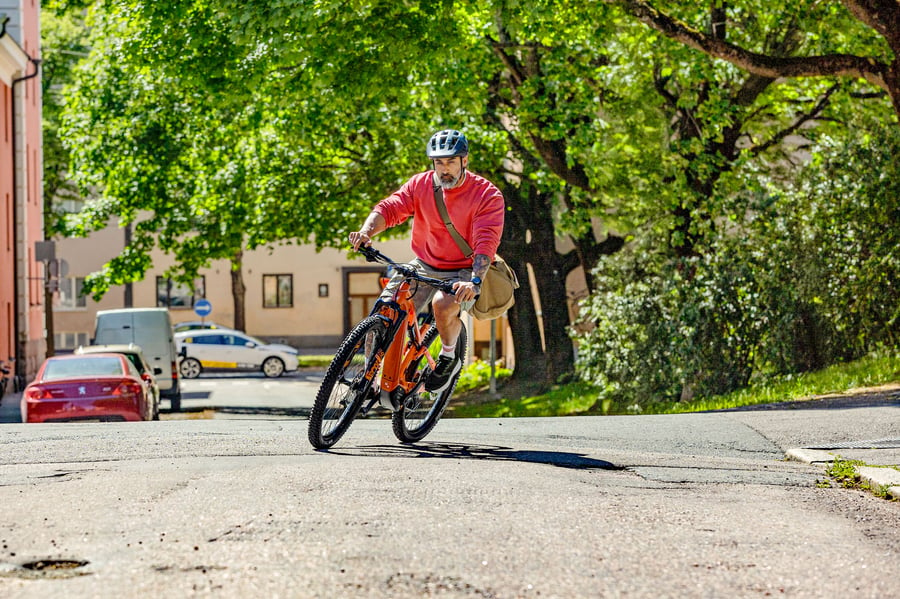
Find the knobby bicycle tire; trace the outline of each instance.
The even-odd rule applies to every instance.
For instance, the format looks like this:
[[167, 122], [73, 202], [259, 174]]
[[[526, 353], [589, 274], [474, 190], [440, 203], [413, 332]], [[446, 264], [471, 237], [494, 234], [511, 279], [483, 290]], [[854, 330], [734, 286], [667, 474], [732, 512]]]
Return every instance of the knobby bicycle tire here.
[[366, 357], [366, 348], [377, 347], [381, 345], [386, 332], [386, 326], [383, 320], [375, 316], [369, 316], [356, 325], [344, 339], [327, 370], [318, 392], [309, 418], [308, 437], [311, 444], [318, 449], [325, 449], [334, 445], [345, 433], [356, 416], [373, 383], [374, 377], [366, 382], [364, 376], [373, 366], [372, 361]]
[[[422, 388], [404, 399], [399, 410], [392, 414], [392, 428], [397, 439], [405, 443], [411, 443], [419, 441], [429, 434], [435, 426], [443, 413], [459, 379], [458, 372], [443, 391], [436, 394], [429, 392]], [[467, 339], [466, 328], [462, 326], [456, 344], [456, 355], [464, 365], [467, 351]], [[417, 366], [417, 372], [414, 376], [427, 376], [431, 372], [427, 365], [425, 356]], [[437, 328], [433, 328], [426, 334], [425, 343], [430, 346], [437, 337]]]

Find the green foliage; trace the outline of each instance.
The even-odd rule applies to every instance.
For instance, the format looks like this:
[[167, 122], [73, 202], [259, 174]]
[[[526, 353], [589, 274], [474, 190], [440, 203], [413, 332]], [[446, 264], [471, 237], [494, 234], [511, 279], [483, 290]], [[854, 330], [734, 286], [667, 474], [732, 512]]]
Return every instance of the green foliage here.
[[596, 390], [585, 383], [580, 382], [556, 387], [542, 395], [518, 398], [502, 398], [495, 401], [473, 404], [467, 403], [464, 397], [455, 403], [447, 416], [469, 418], [483, 417], [487, 418], [504, 417], [547, 417], [586, 414], [596, 401]]
[[[654, 252], [645, 239], [619, 255], [605, 258], [595, 271], [596, 291], [582, 307], [583, 333], [577, 335], [581, 375], [602, 389], [601, 398], [644, 405], [722, 394], [745, 386], [752, 379], [814, 370], [835, 362], [854, 359], [881, 348], [896, 348], [900, 339], [900, 255], [896, 252], [900, 244], [900, 191], [897, 187], [900, 133], [894, 128], [875, 126], [858, 140], [839, 142], [828, 139], [794, 187], [777, 191], [770, 179], [770, 194], [743, 196], [745, 212], [721, 231], [704, 255], [676, 260]], [[873, 172], [871, 177], [858, 177], [861, 172]]]
[[804, 373], [765, 377], [752, 381], [750, 386], [723, 395], [696, 399], [689, 402], [682, 402], [656, 406], [653, 413], [679, 413], [723, 409], [744, 406], [808, 399], [816, 395], [839, 394], [850, 390], [871, 387], [900, 381], [900, 353], [876, 352], [857, 360], [835, 364], [823, 369]]
[[782, 275], [793, 277], [799, 294], [821, 321], [819, 337], [828, 338], [826, 364], [836, 358], [857, 357], [878, 346], [897, 347], [900, 343], [900, 229], [897, 225], [900, 219], [900, 130], [877, 123], [854, 140], [829, 140], [825, 151], [821, 153], [782, 204], [784, 218], [771, 224], [784, 226], [786, 234], [775, 248], [790, 259], [791, 273], [782, 268]]
[[[54, 116], [72, 161], [71, 175], [91, 202], [64, 225], [67, 234], [84, 235], [111, 222], [134, 228], [131, 246], [85, 283], [96, 299], [112, 285], [142, 278], [154, 247], [174, 256], [176, 264], [169, 276], [186, 283], [214, 259], [234, 259], [241, 251], [281, 243], [313, 243], [318, 247], [343, 247], [372, 205], [426, 165], [421, 146], [430, 131], [447, 125], [466, 129], [473, 142], [472, 167], [510, 190], [509, 231], [517, 231], [521, 262], [528, 262], [526, 238], [552, 244], [553, 231], [577, 242], [577, 256], [548, 267], [556, 275], [594, 258], [597, 235], [612, 231], [634, 240], [628, 253], [604, 260], [583, 321], [594, 329], [579, 339], [585, 376], [603, 387], [605, 396], [650, 401], [727, 391], [759, 376], [800, 371], [897, 342], [896, 239], [883, 230], [896, 219], [893, 181], [867, 187], [853, 174], [890, 159], [874, 143], [839, 154], [848, 114], [865, 113], [876, 120], [892, 113], [885, 97], [856, 97], [873, 89], [866, 82], [782, 81], [753, 76], [662, 37], [606, 3], [539, 0], [533, 2], [272, 0], [158, 2], [149, 0], [54, 1], [54, 15], [87, 15], [85, 28], [64, 38], [91, 51], [70, 77], [63, 111]], [[848, 52], [882, 57], [886, 43], [839, 4], [808, 1], [774, 5], [751, 0], [711, 6], [674, 0], [664, 8], [700, 29], [724, 15], [728, 40], [772, 56]], [[788, 187], [796, 154], [783, 140], [802, 129], [805, 139], [832, 149], [830, 158], [814, 158], [802, 187]], [[854, 165], [835, 181], [818, 173], [837, 172], [844, 163]], [[545, 306], [564, 298], [540, 298]]]
[[[403, 160], [392, 160], [398, 149], [398, 118], [378, 110], [386, 100], [374, 93], [387, 85], [358, 80], [362, 72], [345, 64], [337, 74], [328, 60], [326, 44], [300, 40], [295, 52], [282, 52], [256, 35], [230, 35], [235, 27], [251, 27], [246, 5], [227, 10], [229, 3], [94, 3], [91, 12], [91, 56], [81, 63], [62, 123], [75, 166], [73, 176], [87, 196], [99, 192], [102, 196], [66, 223], [66, 233], [83, 236], [117, 218], [121, 226], [136, 224], [130, 253], [146, 253], [155, 246], [175, 255], [176, 265], [170, 277], [189, 282], [213, 259], [230, 259], [241, 251], [284, 241], [343, 246], [348, 231], [357, 227], [372, 204], [400, 182]], [[142, 278], [147, 262], [122, 255], [88, 278], [84, 287], [98, 299], [111, 285]], [[306, 35], [336, 41], [351, 12], [333, 12], [321, 32], [314, 19], [307, 23]], [[259, 5], [257, 28], [291, 25], [264, 19], [267, 9]], [[420, 149], [427, 126], [418, 127], [415, 148]], [[331, 76], [340, 81], [341, 89], [327, 88]], [[303, 62], [323, 61], [316, 70]], [[398, 94], [411, 85], [405, 81]]]
[[722, 393], [744, 385], [749, 380], [754, 353], [764, 334], [765, 324], [757, 315], [759, 293], [746, 264], [725, 252], [684, 259], [667, 259], [654, 266], [645, 253], [635, 250], [602, 259], [595, 272], [596, 292], [582, 305], [582, 323], [590, 323], [591, 330], [578, 336], [581, 375], [604, 390], [609, 398], [641, 404]]
[[61, 117], [65, 104], [64, 88], [73, 80], [73, 71], [80, 60], [86, 56], [89, 50], [87, 43], [88, 32], [83, 21], [81, 8], [55, 10], [44, 4], [41, 15], [41, 52], [42, 56], [41, 71], [42, 95], [42, 133], [43, 191], [45, 199], [44, 225], [48, 236], [60, 231], [60, 221], [63, 217], [59, 206], [53, 204], [53, 200], [78, 199], [77, 190], [69, 179], [69, 154], [65, 147], [59, 130]]
[[[475, 389], [489, 387], [491, 370], [489, 362], [481, 360], [477, 360], [472, 363], [461, 370], [460, 376], [456, 388], [457, 392], [462, 393]], [[495, 380], [499, 381], [508, 377], [512, 374], [511, 370], [495, 363], [494, 372]]]
[[859, 467], [864, 466], [864, 462], [857, 460], [851, 460], [843, 459], [837, 455], [829, 467], [826, 469], [826, 473], [838, 482], [845, 488], [856, 488], [860, 486], [862, 480], [859, 474]]
[[535, 416], [563, 416], [583, 414], [601, 415], [654, 414], [688, 413], [810, 399], [819, 395], [848, 393], [855, 389], [900, 382], [900, 355], [877, 353], [852, 362], [836, 364], [819, 371], [757, 380], [741, 390], [723, 395], [697, 398], [691, 401], [657, 401], [641, 405], [612, 399], [601, 389], [583, 381], [557, 386], [543, 395], [521, 398], [507, 396], [495, 401], [473, 404], [467, 403], [465, 396], [458, 398], [459, 406], [454, 408], [453, 415], [460, 417]]

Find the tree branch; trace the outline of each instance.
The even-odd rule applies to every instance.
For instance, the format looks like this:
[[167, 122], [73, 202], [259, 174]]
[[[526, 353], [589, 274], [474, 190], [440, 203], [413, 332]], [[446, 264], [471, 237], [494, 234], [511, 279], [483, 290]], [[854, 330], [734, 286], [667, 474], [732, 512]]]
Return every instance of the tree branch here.
[[827, 90], [812, 109], [806, 113], [799, 116], [793, 124], [775, 134], [772, 138], [765, 142], [750, 148], [750, 153], [755, 156], [760, 154], [766, 150], [784, 140], [785, 138], [799, 130], [803, 124], [812, 120], [816, 119], [827, 106], [832, 95], [840, 88], [840, 84], [836, 83]]
[[[760, 76], [771, 78], [839, 76], [861, 77], [891, 93], [884, 77], [890, 66], [873, 58], [844, 54], [837, 54], [803, 57], [782, 57], [765, 55], [749, 51], [720, 39], [707, 35], [683, 22], [661, 12], [644, 0], [605, 0], [622, 8], [631, 15], [670, 38], [712, 56], [729, 62], [745, 70]], [[892, 2], [896, 4], [895, 0], [844, 0], [849, 4], [886, 4]]]
[[853, 16], [882, 35], [896, 51], [900, 41], [900, 8], [896, 0], [842, 0]]

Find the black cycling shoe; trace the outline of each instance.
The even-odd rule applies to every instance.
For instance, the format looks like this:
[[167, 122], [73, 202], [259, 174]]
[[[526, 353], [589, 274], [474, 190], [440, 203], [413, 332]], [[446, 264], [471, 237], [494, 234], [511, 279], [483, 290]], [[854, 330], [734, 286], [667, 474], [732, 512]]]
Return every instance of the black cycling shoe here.
[[455, 356], [439, 356], [434, 370], [425, 383], [425, 390], [433, 393], [443, 391], [449, 384], [453, 378], [461, 370], [462, 362]]

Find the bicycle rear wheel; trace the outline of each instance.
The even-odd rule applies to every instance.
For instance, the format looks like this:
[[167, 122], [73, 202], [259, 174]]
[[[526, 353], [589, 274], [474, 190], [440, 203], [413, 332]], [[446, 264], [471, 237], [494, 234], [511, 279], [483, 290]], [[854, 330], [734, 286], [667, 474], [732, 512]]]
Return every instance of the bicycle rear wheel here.
[[[401, 442], [410, 443], [421, 440], [434, 428], [441, 416], [454, 390], [459, 378], [458, 373], [443, 391], [436, 393], [428, 392], [422, 387], [416, 392], [405, 397], [399, 410], [392, 414], [392, 427], [395, 435]], [[415, 367], [415, 373], [407, 373], [407, 379], [413, 381], [423, 380], [432, 372], [424, 355]], [[456, 353], [461, 362], [465, 363], [467, 348], [467, 333], [463, 325], [456, 343]], [[436, 328], [432, 328], [426, 335], [425, 342], [432, 350], [436, 344], [438, 352], [441, 344]]]
[[376, 358], [367, 356], [367, 349], [371, 350], [382, 345], [386, 332], [386, 326], [383, 320], [371, 315], [359, 323], [345, 338], [332, 361], [319, 388], [309, 419], [308, 436], [310, 442], [316, 449], [325, 449], [334, 445], [343, 435], [352, 423], [371, 387], [375, 377], [365, 378], [366, 373], [371, 370], [380, 368], [380, 364], [372, 363]]

